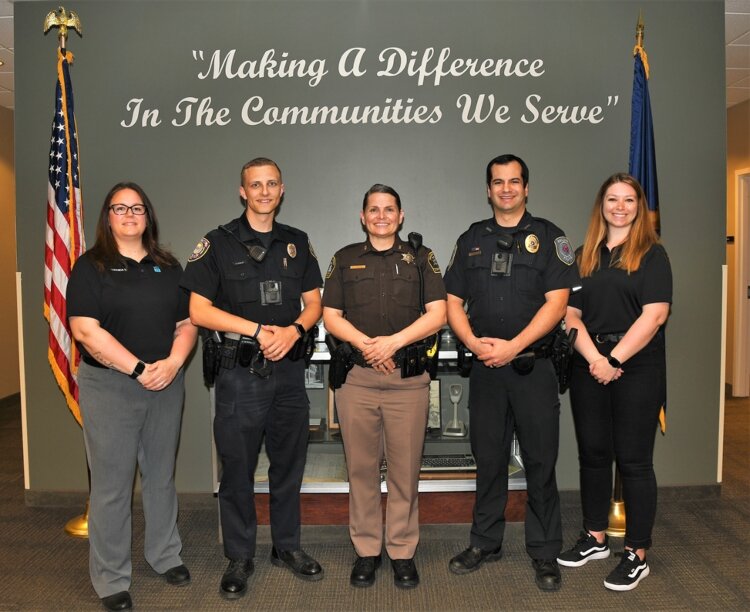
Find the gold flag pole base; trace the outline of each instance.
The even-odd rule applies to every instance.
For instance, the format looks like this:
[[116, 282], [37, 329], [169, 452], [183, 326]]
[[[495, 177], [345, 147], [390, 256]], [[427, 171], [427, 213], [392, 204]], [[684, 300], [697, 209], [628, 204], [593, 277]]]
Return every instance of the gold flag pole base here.
[[65, 533], [72, 537], [83, 538], [88, 538], [88, 527], [89, 505], [89, 501], [87, 500], [84, 513], [69, 520], [64, 527]]
[[618, 501], [611, 499], [610, 508], [608, 516], [608, 527], [605, 532], [608, 536], [621, 538], [625, 536], [626, 517], [625, 514], [625, 504], [623, 500]]

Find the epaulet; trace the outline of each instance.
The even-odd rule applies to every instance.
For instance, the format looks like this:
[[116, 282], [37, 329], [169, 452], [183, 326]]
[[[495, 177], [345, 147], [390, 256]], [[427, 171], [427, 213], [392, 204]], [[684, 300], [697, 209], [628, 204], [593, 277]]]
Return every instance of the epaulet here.
[[238, 231], [239, 227], [239, 219], [234, 219], [229, 222], [221, 225], [214, 229], [211, 233], [217, 232], [224, 233], [228, 231], [234, 234]]
[[306, 232], [297, 228], [285, 224], [277, 223], [278, 227], [282, 230], [296, 236], [307, 236]]
[[492, 218], [488, 218], [490, 219], [485, 219], [477, 221], [473, 223], [469, 226], [468, 230], [471, 230], [479, 228], [487, 224], [492, 224]]
[[532, 216], [533, 221], [545, 226], [548, 232], [555, 233], [565, 235], [564, 231], [558, 226], [552, 222], [545, 218], [537, 217]]
[[359, 250], [361, 251], [363, 247], [366, 243], [364, 242], [354, 242], [356, 243], [351, 243], [339, 249], [338, 249], [337, 253], [342, 253], [346, 251], [353, 250]]
[[490, 218], [477, 221], [472, 223], [466, 231], [462, 233], [460, 237], [466, 236], [475, 232], [483, 232], [485, 227], [493, 228], [493, 220], [494, 219]]

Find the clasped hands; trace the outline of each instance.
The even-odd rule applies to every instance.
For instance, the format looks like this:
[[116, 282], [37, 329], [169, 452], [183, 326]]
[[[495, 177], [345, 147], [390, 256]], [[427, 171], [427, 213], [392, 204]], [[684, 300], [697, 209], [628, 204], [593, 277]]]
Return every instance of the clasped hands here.
[[624, 372], [622, 368], [617, 368], [611, 365], [605, 356], [603, 356], [590, 363], [589, 370], [590, 374], [600, 383], [605, 385], [620, 378]]
[[161, 391], [170, 385], [179, 370], [181, 365], [172, 356], [152, 363], [147, 363], [144, 371], [137, 379], [140, 384], [146, 389], [152, 391]]
[[300, 337], [300, 336], [295, 326], [262, 325], [257, 338], [264, 356], [271, 361], [279, 361], [285, 356]]
[[361, 345], [357, 347], [362, 353], [365, 360], [374, 370], [383, 374], [389, 374], [396, 370], [396, 365], [393, 358], [396, 352], [402, 347], [402, 343], [396, 334], [389, 336], [379, 336], [372, 338], [366, 337], [361, 341]]
[[474, 354], [475, 358], [483, 362], [485, 366], [493, 368], [500, 367], [507, 365], [515, 358], [523, 347], [518, 348], [513, 340], [505, 340], [497, 338], [487, 337], [478, 337], [468, 343], [468, 346]]

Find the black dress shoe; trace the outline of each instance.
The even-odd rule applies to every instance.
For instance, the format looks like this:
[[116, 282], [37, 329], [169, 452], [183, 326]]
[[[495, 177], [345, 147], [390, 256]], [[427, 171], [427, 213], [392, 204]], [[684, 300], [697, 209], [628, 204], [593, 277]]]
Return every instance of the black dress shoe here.
[[560, 589], [561, 583], [561, 577], [558, 564], [555, 559], [549, 560], [535, 559], [531, 562], [535, 570], [535, 580], [536, 584], [540, 590], [549, 591], [556, 591]]
[[406, 589], [418, 586], [420, 579], [413, 559], [392, 559], [391, 562], [394, 574], [394, 582], [397, 587]]
[[229, 564], [223, 575], [220, 586], [220, 594], [227, 599], [238, 599], [244, 596], [247, 590], [247, 580], [254, 570], [254, 564], [252, 560], [240, 560], [230, 560]]
[[181, 586], [189, 584], [191, 580], [190, 572], [184, 564], [181, 564], [166, 571], [163, 575], [167, 583], [176, 586]]
[[323, 570], [319, 563], [302, 550], [288, 551], [278, 551], [274, 546], [272, 549], [271, 562], [275, 565], [281, 567], [287, 567], [299, 578], [310, 581], [316, 581], [323, 578]]
[[485, 562], [490, 562], [498, 560], [502, 557], [501, 546], [494, 550], [485, 550], [471, 546], [466, 549], [451, 559], [449, 563], [449, 570], [455, 574], [466, 574], [477, 570]]
[[132, 601], [128, 591], [122, 591], [103, 598], [101, 598], [101, 603], [106, 610], [115, 611], [132, 609]]
[[350, 578], [350, 585], [357, 587], [369, 587], [374, 584], [376, 571], [381, 565], [381, 555], [376, 556], [357, 557], [352, 570]]

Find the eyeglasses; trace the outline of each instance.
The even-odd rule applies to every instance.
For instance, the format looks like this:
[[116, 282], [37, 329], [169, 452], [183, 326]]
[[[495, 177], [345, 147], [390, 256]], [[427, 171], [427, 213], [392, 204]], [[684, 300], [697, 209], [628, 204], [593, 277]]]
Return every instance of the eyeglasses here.
[[137, 204], [129, 206], [124, 204], [114, 204], [109, 206], [109, 208], [114, 214], [119, 215], [125, 215], [129, 210], [134, 215], [142, 215], [146, 214], [146, 206], [142, 204]]

